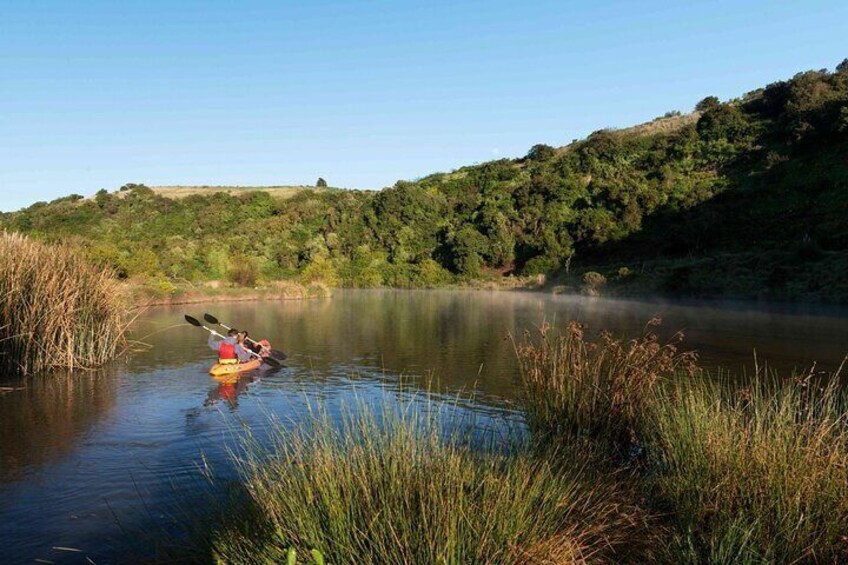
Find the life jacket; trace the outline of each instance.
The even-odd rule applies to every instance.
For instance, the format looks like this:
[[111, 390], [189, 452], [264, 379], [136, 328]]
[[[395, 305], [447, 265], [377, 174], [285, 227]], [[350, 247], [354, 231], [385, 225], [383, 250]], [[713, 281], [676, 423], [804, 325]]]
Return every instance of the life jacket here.
[[234, 344], [225, 341], [220, 343], [218, 351], [220, 364], [234, 364], [239, 363]]

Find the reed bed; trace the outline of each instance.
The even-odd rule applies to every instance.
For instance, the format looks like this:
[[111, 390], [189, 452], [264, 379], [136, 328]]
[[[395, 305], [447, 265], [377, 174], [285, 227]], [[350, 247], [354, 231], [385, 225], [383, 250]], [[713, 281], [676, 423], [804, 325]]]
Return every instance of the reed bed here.
[[587, 338], [582, 325], [574, 321], [570, 322], [562, 333], [556, 333], [550, 325], [544, 324], [535, 332], [526, 331], [522, 341], [513, 340], [519, 364], [525, 411], [530, 428], [542, 438], [580, 436], [602, 440], [625, 454], [638, 444], [657, 386], [681, 372], [692, 373], [697, 371], [694, 353], [677, 351], [683, 335], [677, 334], [668, 342], [662, 343], [652, 329], [661, 322], [657, 319], [649, 321], [641, 337], [630, 340], [615, 339], [610, 333], [601, 332], [595, 342]]
[[659, 502], [671, 509], [677, 535], [670, 548], [674, 555], [687, 560], [698, 558], [715, 563], [835, 563], [848, 561], [848, 401], [836, 377], [823, 386], [817, 386], [809, 379], [780, 381], [773, 378], [758, 378], [745, 387], [722, 381], [702, 379], [677, 385], [659, 395], [652, 406], [651, 451], [655, 464], [653, 478]]
[[290, 547], [303, 555], [316, 548], [332, 563], [548, 563], [619, 562], [624, 559], [623, 544], [636, 538], [643, 516], [611, 477], [600, 477], [589, 472], [587, 456], [539, 457], [521, 447], [506, 449], [475, 445], [468, 431], [445, 431], [437, 416], [397, 407], [376, 415], [373, 409], [361, 406], [334, 425], [325, 415], [294, 431], [280, 432], [270, 450], [251, 443], [239, 461], [250, 500], [251, 517], [218, 532], [212, 550], [219, 563], [284, 562]]
[[[640, 486], [652, 512], [665, 514], [664, 558], [673, 563], [818, 563], [848, 562], [848, 396], [837, 373], [822, 383], [808, 375], [802, 378], [758, 375], [746, 381], [713, 377], [698, 369], [693, 355], [676, 351], [679, 338], [663, 346], [651, 332], [633, 341], [618, 341], [605, 334], [595, 341], [586, 340], [581, 327], [572, 323], [563, 335], [553, 335], [547, 326], [515, 347], [520, 361], [525, 406], [532, 432], [538, 439], [567, 443], [578, 437], [591, 437], [615, 456], [612, 460], [641, 474]], [[630, 446], [629, 457], [620, 458], [622, 447]], [[642, 457], [632, 458], [634, 446]]]
[[49, 246], [18, 234], [2, 233], [0, 237], [0, 372], [18, 374], [30, 374], [51, 368], [78, 369], [98, 366], [112, 359], [125, 347], [126, 311], [111, 271], [91, 266], [76, 252], [65, 246]]

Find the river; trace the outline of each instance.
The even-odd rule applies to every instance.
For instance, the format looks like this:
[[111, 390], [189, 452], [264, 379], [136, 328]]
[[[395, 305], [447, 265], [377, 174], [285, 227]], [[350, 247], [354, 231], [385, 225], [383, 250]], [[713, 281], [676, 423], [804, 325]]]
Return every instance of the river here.
[[[703, 305], [609, 300], [519, 292], [362, 290], [336, 292], [332, 298], [319, 300], [217, 304], [151, 308], [132, 327], [136, 350], [128, 359], [98, 371], [73, 375], [44, 375], [21, 381], [0, 378], [0, 385], [16, 389], [0, 395], [0, 542], [3, 563], [31, 563], [37, 559], [58, 563], [112, 563], [164, 557], [157, 546], [159, 538], [181, 539], [187, 508], [196, 511], [212, 488], [200, 470], [209, 466], [220, 477], [235, 478], [228, 452], [245, 426], [261, 433], [272, 415], [293, 425], [306, 414], [310, 403], [319, 400], [333, 412], [357, 399], [374, 404], [398, 394], [398, 381], [452, 395], [463, 392], [474, 396], [463, 408], [492, 420], [521, 421], [514, 402], [516, 367], [509, 333], [518, 333], [546, 321], [558, 326], [573, 318], [587, 323], [590, 330], [606, 329], [620, 335], [637, 335], [650, 317], [663, 318], [662, 335], [684, 330], [686, 348], [697, 350], [705, 366], [751, 372], [755, 350], [759, 362], [785, 372], [817, 362], [820, 370], [834, 369], [848, 351], [848, 311], [831, 308], [769, 308], [748, 304]], [[268, 340], [291, 356], [279, 372], [250, 374], [233, 383], [217, 383], [205, 373], [213, 360], [204, 332], [183, 322], [184, 312], [200, 317], [205, 311]]]

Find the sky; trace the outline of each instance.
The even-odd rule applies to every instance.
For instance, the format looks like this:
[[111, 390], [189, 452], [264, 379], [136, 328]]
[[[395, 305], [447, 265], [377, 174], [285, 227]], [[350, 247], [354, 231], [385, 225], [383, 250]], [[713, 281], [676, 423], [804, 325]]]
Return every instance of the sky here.
[[534, 143], [563, 145], [604, 127], [624, 127], [648, 121], [671, 110], [688, 111], [707, 94], [726, 100], [807, 69], [833, 68], [848, 55], [848, 1], [787, 2], [742, 1], [675, 2], [641, 1], [376, 1], [158, 2], [0, 0], [0, 210], [6, 211], [73, 193], [86, 195], [132, 182], [150, 185], [234, 185], [313, 184], [320, 175], [333, 187], [376, 188], [477, 162], [524, 155]]

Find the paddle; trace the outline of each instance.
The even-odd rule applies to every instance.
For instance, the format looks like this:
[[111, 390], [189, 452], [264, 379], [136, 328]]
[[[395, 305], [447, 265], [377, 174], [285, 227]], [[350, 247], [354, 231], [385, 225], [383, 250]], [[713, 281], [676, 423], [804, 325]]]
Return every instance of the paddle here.
[[[197, 327], [201, 327], [217, 337], [224, 338], [226, 337], [206, 326], [196, 319], [186, 314], [185, 318], [188, 323]], [[281, 366], [280, 362], [271, 357], [264, 357], [248, 349], [244, 350], [263, 361], [274, 368], [280, 368]]]
[[[219, 325], [228, 330], [233, 329], [227, 325], [222, 323], [215, 317], [210, 314], [204, 314], [204, 319], [208, 322], [212, 324]], [[270, 349], [273, 356], [280, 361], [286, 360], [287, 356], [284, 352], [276, 349]], [[248, 337], [244, 338], [251, 343], [258, 344], [256, 341]]]

